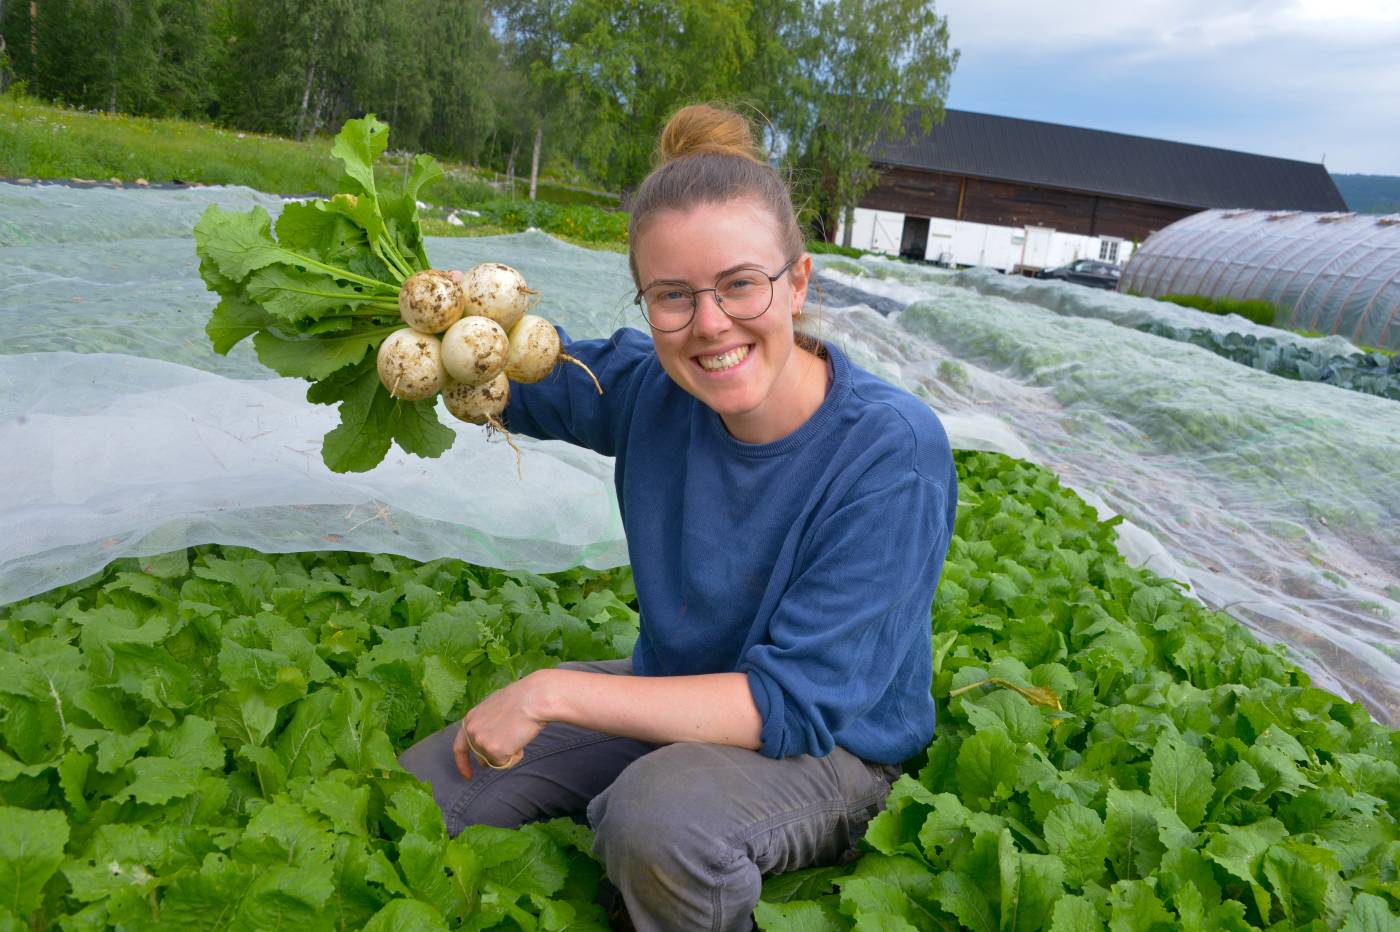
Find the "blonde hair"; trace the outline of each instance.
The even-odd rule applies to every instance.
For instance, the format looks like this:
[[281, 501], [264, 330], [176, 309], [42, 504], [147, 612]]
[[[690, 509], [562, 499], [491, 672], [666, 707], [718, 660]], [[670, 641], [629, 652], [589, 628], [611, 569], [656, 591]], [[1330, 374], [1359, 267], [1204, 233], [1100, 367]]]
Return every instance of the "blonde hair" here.
[[802, 255], [806, 243], [795, 213], [789, 188], [777, 171], [768, 164], [761, 149], [756, 145], [749, 121], [738, 112], [707, 105], [689, 105], [674, 113], [659, 136], [656, 166], [644, 180], [632, 202], [629, 224], [629, 263], [635, 284], [639, 283], [635, 252], [638, 237], [653, 214], [666, 209], [685, 210], [704, 204], [718, 204], [747, 198], [758, 202], [777, 222], [784, 251], [789, 259]]

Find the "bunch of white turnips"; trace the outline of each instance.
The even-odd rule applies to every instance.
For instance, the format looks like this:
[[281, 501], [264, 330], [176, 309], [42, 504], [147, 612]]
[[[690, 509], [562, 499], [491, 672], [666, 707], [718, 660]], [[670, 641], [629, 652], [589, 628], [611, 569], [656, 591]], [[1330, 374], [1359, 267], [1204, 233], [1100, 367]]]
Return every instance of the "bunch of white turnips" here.
[[546, 318], [528, 313], [536, 295], [516, 269], [500, 263], [482, 263], [467, 272], [460, 283], [449, 272], [433, 268], [416, 272], [404, 281], [399, 296], [400, 317], [407, 326], [386, 337], [377, 353], [377, 370], [381, 382], [393, 398], [415, 401], [428, 399], [440, 393], [450, 414], [464, 421], [493, 428], [509, 436], [501, 419], [509, 399], [511, 381], [527, 384], [541, 381], [563, 360], [585, 369], [601, 395], [602, 389], [589, 367], [563, 351], [558, 332]]

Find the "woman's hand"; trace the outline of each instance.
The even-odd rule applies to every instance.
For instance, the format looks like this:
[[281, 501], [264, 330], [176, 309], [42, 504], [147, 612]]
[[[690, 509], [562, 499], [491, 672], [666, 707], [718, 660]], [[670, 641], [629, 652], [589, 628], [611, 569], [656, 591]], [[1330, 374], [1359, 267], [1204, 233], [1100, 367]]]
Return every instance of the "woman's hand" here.
[[724, 744], [756, 750], [760, 748], [762, 723], [745, 673], [730, 673], [663, 677], [627, 676], [558, 668], [539, 670], [491, 694], [467, 713], [454, 740], [453, 750], [458, 770], [469, 780], [472, 776], [472, 755], [489, 766], [506, 767], [518, 764], [524, 749], [550, 721], [568, 723], [599, 732], [660, 744], [688, 741]]
[[531, 674], [489, 695], [467, 713], [454, 740], [453, 749], [457, 768], [467, 780], [473, 776], [472, 754], [485, 765], [500, 768], [514, 766], [522, 758], [525, 746], [538, 735], [548, 720], [537, 713], [545, 679], [550, 670]]

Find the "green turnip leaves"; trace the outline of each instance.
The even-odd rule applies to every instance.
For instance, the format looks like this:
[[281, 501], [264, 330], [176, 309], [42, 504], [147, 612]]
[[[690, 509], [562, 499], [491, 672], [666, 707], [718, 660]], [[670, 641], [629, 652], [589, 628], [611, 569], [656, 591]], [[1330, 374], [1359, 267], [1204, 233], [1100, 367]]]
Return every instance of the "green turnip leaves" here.
[[1400, 854], [1400, 739], [1357, 706], [1316, 688], [1278, 649], [1264, 647], [1228, 616], [1210, 611], [1164, 580], [1126, 565], [1113, 546], [1113, 530], [1044, 470], [992, 454], [959, 452], [959, 519], [933, 609], [938, 736], [900, 780], [863, 840], [867, 853], [853, 872], [807, 871], [767, 881], [757, 917], [761, 930], [850, 929], [1098, 930], [1400, 928], [1397, 858]]
[[502, 684], [508, 667], [520, 675], [568, 657], [625, 656], [637, 629], [629, 574], [582, 570], [548, 579], [442, 561], [424, 564], [380, 554], [275, 555], [210, 546], [151, 560], [119, 562], [92, 581], [2, 610], [0, 620], [0, 929], [342, 930], [512, 927], [605, 930], [594, 896], [601, 869], [588, 853], [589, 834], [572, 823], [531, 825], [519, 833], [479, 827], [450, 840], [429, 788], [398, 767], [396, 751], [436, 730]]
[[[210, 545], [157, 558], [118, 561], [96, 577], [0, 611], [0, 928], [49, 928], [298, 929], [604, 928], [587, 830], [566, 820], [510, 832], [480, 826], [447, 841], [427, 788], [398, 768], [394, 755], [515, 678], [558, 661], [627, 656], [638, 631], [630, 574], [580, 569], [547, 577], [381, 555], [335, 553], [271, 555]], [[1117, 554], [1113, 528], [1044, 469], [991, 453], [958, 452], [959, 519], [933, 609], [937, 735], [894, 785], [883, 812], [870, 823], [858, 862], [770, 877], [755, 915], [761, 930], [1301, 929], [1382, 930], [1400, 926], [1400, 738], [1356, 705], [1315, 687], [1283, 653]], [[311, 390], [352, 396], [367, 362], [339, 370]]]
[[287, 204], [275, 225], [262, 206], [240, 214], [211, 205], [194, 229], [196, 248], [205, 285], [221, 298], [205, 329], [215, 350], [223, 355], [251, 335], [258, 359], [280, 375], [311, 380], [308, 401], [339, 406], [340, 422], [323, 443], [323, 461], [335, 472], [367, 471], [382, 461], [395, 441], [406, 452], [426, 457], [437, 457], [450, 447], [456, 434], [437, 420], [434, 401], [393, 400], [374, 377], [373, 353], [386, 336], [401, 326], [397, 304], [399, 287], [405, 277], [429, 266], [419, 222], [417, 199], [423, 186], [442, 176], [442, 169], [430, 156], [418, 155], [400, 191], [391, 195], [378, 191], [373, 165], [386, 149], [389, 127], [372, 116], [346, 122], [331, 151], [345, 166], [340, 192], [329, 199]]

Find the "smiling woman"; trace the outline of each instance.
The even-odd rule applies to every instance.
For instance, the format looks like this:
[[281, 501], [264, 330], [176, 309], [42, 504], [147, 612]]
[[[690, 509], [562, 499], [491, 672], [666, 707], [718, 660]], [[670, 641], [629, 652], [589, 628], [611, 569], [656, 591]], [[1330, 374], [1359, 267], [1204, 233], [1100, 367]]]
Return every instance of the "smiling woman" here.
[[[689, 210], [657, 210], [634, 252], [640, 278], [669, 280], [642, 289], [640, 301], [651, 324], [657, 359], [675, 383], [719, 414], [731, 436], [749, 443], [770, 443], [795, 431], [820, 407], [827, 390], [827, 368], [815, 351], [796, 345], [793, 321], [801, 312], [811, 271], [811, 257], [785, 258], [770, 213], [757, 202], [747, 199], [728, 203], [700, 204]], [[688, 288], [686, 282], [716, 281], [712, 288]], [[781, 267], [773, 282], [764, 269]]]
[[403, 752], [402, 765], [430, 783], [452, 834], [477, 823], [505, 826], [562, 815], [586, 816], [595, 830], [595, 847], [638, 929], [748, 929], [764, 875], [847, 860], [906, 760], [927, 746], [934, 729], [929, 610], [952, 532], [957, 500], [952, 455], [941, 423], [925, 403], [857, 368], [839, 348], [798, 334], [812, 269], [785, 185], [754, 149], [747, 122], [733, 112], [693, 106], [676, 113], [661, 137], [661, 163], [642, 185], [633, 206], [631, 267], [650, 339], [629, 328], [608, 339], [572, 342], [569, 349], [595, 372], [604, 392], [575, 370], [513, 391], [505, 418], [512, 432], [571, 442], [615, 458], [615, 478], [641, 610], [639, 639], [630, 660], [564, 665], [532, 674], [488, 696], [461, 720]]

